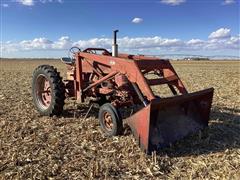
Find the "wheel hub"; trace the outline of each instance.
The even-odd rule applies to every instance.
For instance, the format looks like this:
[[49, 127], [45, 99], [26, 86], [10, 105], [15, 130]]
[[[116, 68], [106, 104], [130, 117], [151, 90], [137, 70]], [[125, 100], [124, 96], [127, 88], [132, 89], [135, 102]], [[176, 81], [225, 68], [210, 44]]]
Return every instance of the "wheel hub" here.
[[36, 90], [36, 95], [37, 101], [41, 108], [46, 109], [50, 106], [52, 97], [51, 94], [51, 88], [50, 83], [46, 76], [42, 75], [40, 75], [37, 77]]
[[111, 114], [109, 112], [105, 112], [104, 115], [104, 124], [107, 130], [110, 131], [113, 129], [113, 122]]

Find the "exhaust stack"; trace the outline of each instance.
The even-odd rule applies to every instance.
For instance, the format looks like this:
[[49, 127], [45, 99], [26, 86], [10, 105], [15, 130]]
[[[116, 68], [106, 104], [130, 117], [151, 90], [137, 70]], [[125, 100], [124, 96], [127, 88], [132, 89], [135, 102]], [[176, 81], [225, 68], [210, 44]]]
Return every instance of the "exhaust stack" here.
[[113, 37], [112, 52], [112, 56], [117, 57], [118, 55], [118, 51], [117, 36], [117, 32], [120, 32], [118, 30], [114, 30], [113, 33]]

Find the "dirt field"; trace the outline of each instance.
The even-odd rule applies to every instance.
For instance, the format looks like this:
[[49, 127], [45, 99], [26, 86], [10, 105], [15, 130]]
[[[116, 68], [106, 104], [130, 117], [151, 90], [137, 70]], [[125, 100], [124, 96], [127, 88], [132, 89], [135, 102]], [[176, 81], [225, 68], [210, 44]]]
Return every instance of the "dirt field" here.
[[0, 179], [79, 179], [95, 178], [104, 179], [122, 178], [131, 179], [163, 179], [172, 178], [195, 179], [240, 179], [240, 69], [240, 61], [230, 62], [223, 61], [201, 62], [173, 62], [174, 67], [190, 92], [210, 87], [215, 87], [214, 101], [209, 126], [204, 132], [185, 139], [169, 148], [163, 149], [159, 155], [146, 156], [138, 147], [132, 135], [124, 135], [120, 137], [107, 138], [101, 133], [98, 122], [94, 115], [98, 112], [93, 112], [89, 118], [83, 120], [86, 110], [85, 106], [77, 106], [67, 100], [63, 117], [57, 118], [40, 117], [33, 107], [31, 93], [31, 76], [34, 68], [41, 64], [53, 64], [64, 74], [65, 67], [61, 62], [46, 60], [30, 61], [16, 60], [2, 61], [0, 63]]

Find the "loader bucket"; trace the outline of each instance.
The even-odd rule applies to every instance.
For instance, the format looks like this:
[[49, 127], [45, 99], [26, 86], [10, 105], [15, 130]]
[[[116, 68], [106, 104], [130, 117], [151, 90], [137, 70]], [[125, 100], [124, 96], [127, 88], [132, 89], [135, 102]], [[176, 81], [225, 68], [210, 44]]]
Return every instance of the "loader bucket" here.
[[196, 132], [202, 129], [208, 125], [209, 118], [213, 95], [213, 88], [200, 91], [183, 95], [166, 98], [159, 99], [155, 99], [152, 101], [145, 107], [128, 118], [126, 121], [130, 126], [135, 137], [137, 139], [140, 146], [147, 154], [151, 154], [152, 151], [158, 151], [162, 148], [167, 146], [179, 140], [188, 135]]

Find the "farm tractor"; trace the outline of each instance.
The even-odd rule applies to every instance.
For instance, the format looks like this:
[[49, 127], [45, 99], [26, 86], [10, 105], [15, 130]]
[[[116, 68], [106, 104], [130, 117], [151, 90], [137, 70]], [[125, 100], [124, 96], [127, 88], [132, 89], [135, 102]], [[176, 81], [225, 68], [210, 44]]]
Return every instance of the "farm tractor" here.
[[[214, 89], [210, 88], [196, 92], [189, 93], [174, 69], [169, 60], [162, 59], [141, 55], [122, 54], [118, 53], [117, 36], [118, 29], [113, 32], [113, 39], [112, 52], [102, 48], [88, 48], [83, 51], [77, 47], [73, 47], [69, 50], [70, 57], [60, 59], [67, 65], [67, 76], [65, 80], [60, 77], [60, 73], [53, 66], [45, 65], [41, 65], [34, 70], [32, 84], [32, 94], [35, 107], [41, 115], [48, 116], [59, 116], [63, 111], [65, 97], [74, 99], [79, 103], [83, 103], [87, 101], [99, 104], [99, 110], [98, 117], [102, 131], [108, 136], [115, 136], [123, 134], [123, 123], [128, 125], [142, 150], [149, 154], [154, 151], [158, 151], [162, 148], [179, 140], [190, 134], [195, 133], [205, 128], [208, 124]], [[168, 88], [172, 95], [169, 97], [162, 97], [154, 93], [151, 86], [164, 85]]]

